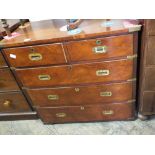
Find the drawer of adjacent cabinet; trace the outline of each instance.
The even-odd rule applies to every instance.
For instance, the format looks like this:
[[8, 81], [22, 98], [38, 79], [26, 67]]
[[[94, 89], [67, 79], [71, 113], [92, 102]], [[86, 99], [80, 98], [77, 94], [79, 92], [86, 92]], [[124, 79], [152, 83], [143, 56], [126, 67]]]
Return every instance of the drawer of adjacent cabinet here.
[[153, 19], [148, 19], [150, 20], [145, 20], [146, 24], [145, 22], [146, 31], [148, 35], [155, 35], [155, 20]]
[[79, 122], [98, 121], [119, 120], [133, 119], [135, 115], [134, 108], [135, 110], [135, 108], [133, 103], [127, 103], [123, 102], [125, 103], [115, 103], [111, 104], [99, 105], [91, 106], [93, 105], [81, 106], [64, 107], [48, 108], [37, 108], [37, 111], [40, 117], [43, 121], [45, 123], [60, 123], [75, 122]]
[[0, 68], [6, 67], [7, 66], [5, 61], [0, 51]]
[[149, 67], [145, 67], [144, 72], [145, 72], [144, 83], [144, 90], [147, 91], [155, 91], [155, 67], [151, 67], [153, 66]]
[[0, 113], [13, 112], [24, 112], [31, 111], [31, 110], [27, 102], [21, 92], [9, 92], [7, 93], [0, 93]]
[[83, 61], [88, 60], [103, 59], [119, 57], [121, 57], [129, 55], [133, 55], [133, 34], [127, 34], [129, 35], [124, 35], [108, 37], [95, 39], [81, 41], [77, 41], [66, 43], [67, 47], [68, 54], [69, 54], [71, 61]]
[[117, 102], [130, 100], [134, 98], [133, 93], [135, 85], [135, 82], [125, 82], [123, 83], [108, 84], [104, 84], [89, 86], [69, 87], [52, 88], [32, 89], [27, 89], [26, 91], [29, 97], [31, 98], [33, 106], [45, 107], [56, 106], [83, 105], [100, 103], [104, 103]]
[[66, 63], [65, 52], [64, 54], [63, 45], [59, 43], [58, 44], [54, 44], [42, 45], [25, 47], [13, 48], [4, 49], [3, 51], [5, 56], [7, 59], [9, 63], [12, 67], [18, 67], [35, 66], [49, 65], [56, 64], [62, 64]]
[[151, 36], [147, 37], [146, 45], [147, 43], [146, 48], [145, 55], [147, 56], [143, 59], [145, 59], [145, 62], [147, 66], [151, 65], [155, 65], [155, 43], [154, 45], [155, 40], [155, 36]]
[[144, 114], [148, 115], [151, 114], [155, 114], [155, 91], [145, 91], [144, 90], [143, 95], [141, 98], [141, 102], [140, 100], [141, 104], [140, 111]]
[[42, 87], [47, 86], [45, 87], [54, 86], [66, 85], [73, 84], [83, 84], [92, 83], [117, 81], [126, 80], [133, 78], [133, 60], [121, 59], [123, 60], [115, 61], [110, 61], [94, 63], [87, 64], [83, 64], [67, 65], [62, 66], [44, 67], [40, 68], [20, 69], [16, 69], [16, 74], [19, 80], [20, 80], [24, 87]]
[[0, 69], [0, 92], [3, 91], [20, 90], [19, 89], [19, 88], [11, 72], [9, 68], [4, 68], [6, 69]]

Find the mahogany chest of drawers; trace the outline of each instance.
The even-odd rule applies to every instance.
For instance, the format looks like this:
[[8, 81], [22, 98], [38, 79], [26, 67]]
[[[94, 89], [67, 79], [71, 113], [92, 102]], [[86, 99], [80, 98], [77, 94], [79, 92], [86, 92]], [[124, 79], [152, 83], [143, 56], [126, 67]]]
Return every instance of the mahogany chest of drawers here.
[[139, 118], [143, 119], [147, 119], [147, 115], [148, 116], [155, 114], [155, 73], [155, 43], [154, 45], [155, 39], [155, 20], [147, 19], [149, 20], [144, 20], [143, 27], [142, 36], [141, 55], [141, 59], [140, 57], [141, 62], [140, 69], [140, 76], [139, 93]]
[[1, 43], [3, 54], [16, 78], [18, 81], [19, 85], [27, 99], [44, 123], [54, 123], [77, 122], [99, 121], [118, 120], [131, 120], [135, 118], [136, 86], [137, 58], [137, 46], [138, 32], [140, 29], [140, 25], [131, 25], [127, 26], [127, 21], [123, 20], [84, 20], [79, 28], [83, 31], [81, 33], [74, 35], [69, 34], [67, 31], [61, 31], [61, 27], [65, 25], [65, 20], [50, 20], [39, 22], [31, 23], [30, 26], [24, 29], [17, 29], [17, 32], [22, 35], [10, 41], [3, 40]]

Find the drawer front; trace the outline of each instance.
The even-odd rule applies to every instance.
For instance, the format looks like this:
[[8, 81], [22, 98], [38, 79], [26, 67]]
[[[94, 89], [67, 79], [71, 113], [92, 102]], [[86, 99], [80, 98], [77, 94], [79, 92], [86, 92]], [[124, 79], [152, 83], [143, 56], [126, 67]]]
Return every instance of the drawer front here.
[[5, 61], [0, 51], [0, 68], [5, 67], [7, 66]]
[[4, 53], [9, 62], [11, 66], [16, 67], [34, 66], [46, 65], [57, 64], [61, 64], [66, 63], [65, 54], [63, 50], [63, 48], [62, 44], [52, 44], [50, 45], [42, 45], [29, 47], [13, 48], [8, 49], [4, 49]]
[[50, 108], [37, 108], [38, 113], [43, 122], [48, 123], [58, 123], [75, 122], [79, 122], [98, 121], [119, 120], [124, 120], [134, 118], [134, 108], [135, 108], [133, 103], [115, 103], [111, 104], [104, 105], [88, 106], [76, 106], [68, 107]]
[[149, 37], [148, 38], [148, 43], [147, 48], [147, 52], [145, 52], [146, 54], [146, 65], [155, 65], [155, 42], [154, 44], [155, 40], [155, 36], [151, 36]]
[[133, 53], [133, 35], [131, 34], [127, 35], [124, 35], [111, 37], [103, 38], [88, 40], [72, 42], [67, 43], [67, 47], [68, 51], [71, 61], [79, 61], [90, 60], [101, 59], [119, 57], [123, 56], [132, 55]]
[[0, 69], [0, 91], [4, 91], [15, 90], [19, 90], [19, 88], [10, 70], [8, 69]]
[[22, 94], [23, 93], [17, 92], [12, 92], [10, 93], [0, 93], [0, 113], [15, 112], [24, 112], [31, 111], [31, 110], [27, 102]]
[[53, 86], [58, 85], [56, 86], [63, 85], [74, 84], [103, 82], [107, 82], [125, 80], [131, 79], [133, 75], [133, 61], [131, 60], [122, 60], [118, 61], [110, 61], [97, 63], [85, 64], [80, 64], [69, 66], [65, 65], [67, 66], [46, 67], [39, 68], [23, 69], [16, 69], [16, 72], [18, 77], [21, 81], [24, 87], [32, 87]]
[[141, 109], [140, 109], [142, 113], [148, 115], [146, 114], [150, 114], [155, 113], [155, 92], [154, 91], [150, 92], [151, 91], [148, 92], [144, 91], [143, 93], [143, 97], [141, 107]]
[[134, 97], [132, 96], [133, 92], [133, 87], [134, 83], [130, 82], [124, 82], [126, 83], [109, 84], [89, 86], [72, 87], [52, 88], [46, 89], [48, 88], [38, 89], [30, 89], [26, 90], [26, 91], [30, 97], [34, 106], [46, 107], [47, 106], [59, 106], [80, 105], [93, 104], [100, 103], [117, 102], [130, 100]]

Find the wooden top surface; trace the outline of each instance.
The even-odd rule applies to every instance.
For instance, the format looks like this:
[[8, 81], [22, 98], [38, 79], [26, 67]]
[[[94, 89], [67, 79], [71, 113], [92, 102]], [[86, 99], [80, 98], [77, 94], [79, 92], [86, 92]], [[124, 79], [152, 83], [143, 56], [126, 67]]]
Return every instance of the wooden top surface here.
[[[55, 19], [51, 20], [47, 20], [41, 21], [36, 22], [26, 23], [27, 24], [26, 28], [19, 28], [14, 31], [18, 33], [21, 35], [10, 40], [3, 39], [0, 43], [0, 47], [2, 48], [7, 47], [11, 47], [22, 46], [39, 44], [48, 43], [58, 42], [69, 41], [79, 39], [98, 37], [106, 35], [106, 36], [116, 34], [129, 32], [134, 27], [130, 25], [129, 29], [124, 23], [128, 20], [110, 20], [98, 19], [92, 20], [94, 19], [88, 20], [83, 20], [83, 21], [79, 27], [82, 31], [81, 33], [75, 35], [71, 35], [66, 31], [61, 31], [60, 28], [65, 25], [66, 25], [66, 20], [62, 19]], [[136, 30], [134, 29], [134, 31], [138, 31]]]

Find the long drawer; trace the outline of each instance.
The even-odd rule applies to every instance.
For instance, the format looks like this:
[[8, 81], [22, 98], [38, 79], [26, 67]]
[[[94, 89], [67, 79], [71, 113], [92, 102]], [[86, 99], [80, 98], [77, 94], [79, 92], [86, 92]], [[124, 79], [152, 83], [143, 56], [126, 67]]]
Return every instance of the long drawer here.
[[0, 113], [5, 113], [9, 112], [7, 113], [14, 112], [26, 112], [31, 111], [31, 110], [27, 102], [21, 92], [9, 92], [5, 93], [0, 93]]
[[115, 61], [108, 61], [95, 63], [68, 65], [61, 66], [47, 67], [38, 68], [22, 69], [17, 69], [15, 70], [19, 80], [22, 82], [23, 86], [28, 87], [40, 87], [45, 86], [47, 87], [52, 86], [56, 86], [74, 84], [81, 84], [85, 83], [85, 84], [89, 83], [108, 82], [114, 81], [127, 80], [133, 78], [133, 60], [121, 59], [123, 60]]
[[66, 43], [67, 47], [67, 50], [70, 58], [72, 62], [77, 61], [93, 60], [98, 59], [96, 60], [103, 59], [112, 58], [130, 55], [134, 54], [133, 53], [133, 37], [132, 33], [127, 35], [114, 36], [110, 37], [100, 38], [88, 40], [79, 41], [75, 41]]
[[19, 90], [19, 88], [10, 70], [11, 69], [6, 68], [4, 69], [0, 69], [0, 91], [8, 91], [15, 90]]
[[25, 47], [13, 48], [4, 49], [3, 52], [11, 66], [16, 67], [36, 66], [45, 65], [58, 64], [62, 64], [66, 63], [65, 53], [64, 52], [62, 44], [58, 43], [59, 44], [50, 44], [34, 46]]
[[46, 107], [55, 106], [83, 105], [101, 103], [105, 103], [116, 102], [125, 101], [133, 99], [133, 90], [135, 83], [131, 82], [125, 82], [123, 83], [107, 84], [103, 84], [90, 86], [68, 87], [49, 88], [35, 89], [26, 89], [27, 94], [28, 94], [31, 99], [34, 106]]
[[0, 68], [6, 67], [7, 65], [0, 51]]
[[134, 112], [135, 107], [133, 103], [115, 103], [111, 104], [99, 105], [91, 106], [93, 105], [81, 106], [64, 107], [48, 108], [37, 108], [37, 111], [40, 117], [44, 123], [59, 123], [74, 122], [78, 122], [97, 121], [101, 121], [116, 120], [120, 120], [133, 119], [135, 116], [135, 110]]

